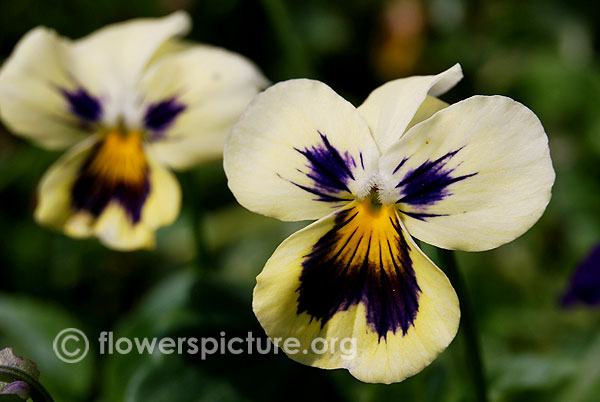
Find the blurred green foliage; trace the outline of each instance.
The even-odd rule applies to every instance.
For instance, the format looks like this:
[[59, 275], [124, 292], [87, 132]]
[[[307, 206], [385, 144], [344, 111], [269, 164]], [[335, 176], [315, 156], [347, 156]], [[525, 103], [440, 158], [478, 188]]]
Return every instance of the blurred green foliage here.
[[[0, 2], [0, 59], [6, 58], [19, 38], [35, 25], [46, 25], [69, 37], [80, 37], [108, 23], [140, 16], [160, 16], [180, 7], [189, 10], [194, 20], [192, 39], [228, 48], [252, 58], [273, 82], [299, 76], [321, 79], [358, 106], [370, 91], [388, 79], [404, 75], [436, 73], [460, 61], [466, 79], [443, 98], [450, 103], [475, 94], [501, 94], [515, 98], [535, 111], [546, 126], [557, 176], [552, 203], [539, 223], [522, 238], [491, 252], [459, 254], [481, 336], [491, 401], [521, 401], [594, 402], [600, 393], [600, 318], [595, 310], [583, 308], [563, 310], [557, 301], [578, 261], [600, 238], [600, 93], [600, 13], [596, 1], [507, 1], [429, 0], [405, 12], [416, 25], [395, 37], [385, 17], [391, 10], [389, 2], [360, 0], [261, 0], [54, 1], [24, 0]], [[184, 197], [182, 214], [175, 224], [159, 231], [158, 248], [150, 252], [120, 253], [105, 249], [94, 240], [76, 241], [36, 225], [32, 219], [36, 185], [44, 171], [60, 154], [40, 150], [0, 129], [0, 346], [13, 346], [18, 354], [38, 362], [42, 381], [58, 401], [154, 402], [163, 401], [294, 401], [317, 400], [360, 402], [399, 400], [454, 402], [473, 400], [472, 383], [466, 372], [463, 340], [459, 335], [447, 351], [419, 375], [392, 386], [361, 384], [344, 371], [326, 371], [304, 367], [280, 355], [183, 356], [98, 355], [97, 333], [113, 330], [116, 337], [189, 336], [264, 334], [250, 310], [254, 278], [278, 244], [305, 223], [283, 223], [248, 212], [236, 205], [219, 162], [179, 175]], [[52, 353], [52, 341], [59, 329], [76, 326], [90, 335], [92, 352], [80, 364], [62, 364]], [[426, 253], [435, 258], [435, 250], [424, 245]]]

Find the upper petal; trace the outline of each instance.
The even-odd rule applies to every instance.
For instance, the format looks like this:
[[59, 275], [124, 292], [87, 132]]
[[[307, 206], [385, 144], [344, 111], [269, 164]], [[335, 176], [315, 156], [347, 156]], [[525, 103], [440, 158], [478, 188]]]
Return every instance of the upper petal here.
[[4, 122], [10, 130], [29, 139], [46, 148], [55, 149], [65, 148], [81, 140], [88, 132], [84, 123], [73, 111], [73, 107], [78, 107], [80, 102], [74, 97], [70, 103], [67, 94], [71, 93], [76, 94], [78, 90], [77, 85], [69, 74], [71, 59], [68, 41], [57, 36], [55, 32], [39, 27], [29, 32], [21, 39], [0, 71], [0, 114]]
[[71, 67], [73, 74], [93, 92], [107, 94], [112, 97], [117, 98], [125, 92], [133, 89], [140, 79], [143, 71], [154, 54], [162, 45], [172, 37], [186, 34], [190, 30], [191, 22], [187, 13], [181, 11], [162, 18], [152, 18], [136, 19], [109, 25], [83, 38], [73, 42], [72, 51], [74, 62]]
[[200, 45], [195, 45], [165, 56], [151, 66], [141, 82], [141, 91], [145, 96], [145, 109], [142, 127], [150, 132], [152, 141], [150, 146], [158, 159], [172, 167], [179, 168], [187, 168], [200, 161], [221, 158], [226, 135], [254, 96], [267, 85], [267, 81], [253, 63], [241, 56], [223, 49]]
[[461, 65], [457, 64], [449, 69], [437, 75], [427, 76], [415, 76], [391, 81], [374, 90], [358, 109], [367, 122], [379, 147], [383, 152], [398, 141], [428, 95], [439, 96], [451, 88], [462, 79]]
[[500, 96], [476, 96], [445, 108], [411, 129], [381, 158], [380, 169], [385, 185], [381, 194], [383, 202], [396, 203], [407, 228], [412, 235], [428, 243], [444, 248], [472, 251], [487, 250], [511, 241], [525, 232], [539, 219], [549, 201], [555, 176], [550, 157], [547, 137], [539, 120], [534, 113], [516, 101]]
[[239, 203], [252, 211], [285, 220], [317, 219], [328, 214], [340, 206], [370, 190], [372, 176], [377, 170], [378, 151], [366, 123], [354, 107], [321, 82], [303, 79], [298, 79], [276, 84], [255, 98], [232, 130], [225, 145], [224, 164], [229, 186]]
[[[393, 206], [374, 211], [364, 204], [354, 202], [345, 208], [318, 221], [291, 236], [280, 245], [257, 278], [257, 285], [254, 291], [253, 310], [268, 335], [293, 359], [306, 364], [326, 369], [345, 368], [361, 381], [388, 383], [397, 382], [417, 373], [432, 362], [451, 342], [457, 331], [460, 314], [457, 296], [445, 275], [422, 253], [412, 239], [404, 233]], [[295, 351], [286, 348], [295, 338], [298, 347]]]

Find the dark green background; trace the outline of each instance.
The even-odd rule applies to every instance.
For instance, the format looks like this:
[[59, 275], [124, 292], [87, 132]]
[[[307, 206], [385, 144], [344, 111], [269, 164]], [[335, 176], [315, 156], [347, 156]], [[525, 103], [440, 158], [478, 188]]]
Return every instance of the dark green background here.
[[[213, 356], [202, 362], [197, 356], [98, 356], [98, 332], [112, 329], [116, 336], [190, 336], [263, 334], [250, 308], [254, 278], [280, 241], [306, 223], [286, 224], [248, 212], [236, 205], [219, 162], [177, 175], [183, 188], [183, 210], [176, 224], [158, 231], [158, 248], [151, 252], [120, 253], [103, 248], [95, 240], [77, 241], [36, 225], [32, 218], [39, 178], [60, 153], [40, 150], [0, 128], [0, 346], [14, 346], [17, 353], [39, 362], [43, 382], [58, 401], [154, 402], [159, 401], [431, 401], [474, 401], [472, 380], [465, 366], [465, 350], [461, 333], [444, 354], [420, 374], [392, 386], [362, 384], [343, 371], [325, 371], [302, 366], [282, 356]], [[597, 311], [588, 308], [562, 309], [558, 301], [575, 266], [600, 238], [600, 118], [599, 13], [595, 1], [492, 1], [434, 0], [422, 4], [423, 29], [403, 41], [419, 43], [408, 56], [416, 59], [395, 76], [436, 73], [460, 61], [466, 78], [444, 98], [449, 103], [476, 94], [505, 94], [535, 110], [547, 130], [557, 177], [552, 200], [545, 215], [525, 236], [496, 250], [482, 253], [458, 253], [481, 336], [491, 401], [596, 401], [600, 392], [600, 321]], [[386, 37], [382, 32], [383, 1], [195, 0], [130, 1], [108, 0], [84, 1], [5, 1], [0, 2], [0, 60], [8, 56], [17, 40], [32, 27], [43, 24], [75, 39], [109, 23], [140, 16], [160, 16], [183, 6], [192, 14], [194, 28], [189, 38], [234, 50], [254, 60], [273, 82], [303, 76], [323, 80], [357, 106], [373, 88], [394, 76], [380, 74], [375, 55]], [[64, 327], [82, 328], [91, 338], [92, 353], [82, 362], [74, 365], [63, 364], [52, 354], [52, 338]], [[435, 250], [424, 245], [425, 251], [435, 259]]]

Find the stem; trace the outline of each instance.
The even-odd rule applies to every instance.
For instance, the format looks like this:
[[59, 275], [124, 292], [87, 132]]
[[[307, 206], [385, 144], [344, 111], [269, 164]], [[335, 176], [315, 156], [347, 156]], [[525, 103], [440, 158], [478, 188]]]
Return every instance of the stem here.
[[313, 71], [308, 60], [307, 53], [301, 38], [294, 29], [292, 21], [286, 8], [284, 0], [261, 0], [264, 9], [274, 32], [279, 41], [287, 62], [287, 66], [291, 75], [299, 77], [307, 77], [314, 76]]
[[214, 268], [214, 260], [212, 254], [208, 249], [206, 243], [206, 239], [201, 225], [206, 213], [204, 209], [200, 207], [193, 208], [192, 216], [194, 227], [194, 231], [196, 250], [196, 265], [204, 271]]
[[488, 402], [487, 389], [484, 373], [484, 367], [481, 355], [481, 350], [479, 337], [469, 298], [466, 289], [464, 280], [459, 270], [454, 252], [450, 250], [438, 249], [438, 254], [441, 264], [449, 279], [453, 285], [459, 299], [461, 307], [462, 323], [460, 331], [465, 341], [465, 352], [469, 368], [474, 382], [476, 397], [478, 402]]
[[198, 268], [204, 271], [211, 268], [214, 261], [211, 252], [207, 249], [205, 236], [201, 225], [205, 216], [206, 212], [203, 205], [198, 205], [197, 200], [200, 199], [197, 188], [204, 188], [196, 179], [191, 172], [189, 172], [182, 176], [182, 181], [185, 185], [190, 202], [188, 204], [195, 205], [191, 210], [192, 227], [194, 236], [194, 241], [196, 252], [196, 256], [195, 261]]

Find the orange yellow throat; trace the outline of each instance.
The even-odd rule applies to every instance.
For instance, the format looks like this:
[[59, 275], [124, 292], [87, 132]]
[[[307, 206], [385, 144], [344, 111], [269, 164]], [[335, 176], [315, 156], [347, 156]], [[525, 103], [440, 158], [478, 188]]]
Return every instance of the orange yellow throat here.
[[138, 132], [124, 133], [118, 129], [106, 133], [102, 140], [93, 148], [87, 159], [80, 169], [79, 175], [72, 188], [72, 207], [77, 211], [86, 211], [96, 217], [100, 216], [107, 206], [112, 202], [117, 202], [124, 210], [132, 223], [139, 222], [144, 204], [150, 191], [149, 168], [143, 146], [142, 135]]

